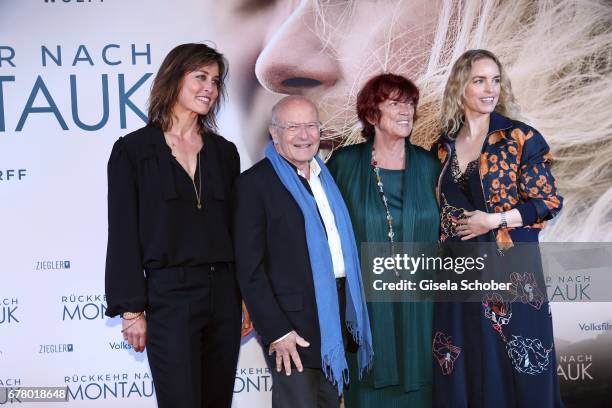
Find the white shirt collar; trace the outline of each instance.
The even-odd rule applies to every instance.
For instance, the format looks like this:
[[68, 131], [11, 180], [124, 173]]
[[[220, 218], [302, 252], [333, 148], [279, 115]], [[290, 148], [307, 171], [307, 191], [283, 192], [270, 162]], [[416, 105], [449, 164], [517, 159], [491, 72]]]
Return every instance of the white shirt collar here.
[[[310, 161], [309, 165], [310, 171], [310, 176], [318, 177], [321, 171], [321, 169], [316, 159], [314, 158]], [[299, 168], [297, 172], [299, 176], [306, 178], [306, 177]]]

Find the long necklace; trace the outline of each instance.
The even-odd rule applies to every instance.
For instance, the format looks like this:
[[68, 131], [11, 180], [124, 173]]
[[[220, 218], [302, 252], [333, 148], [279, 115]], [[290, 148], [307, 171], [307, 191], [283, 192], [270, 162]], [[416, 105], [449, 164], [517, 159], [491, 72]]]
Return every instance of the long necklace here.
[[197, 208], [199, 211], [202, 207], [201, 198], [202, 189], [201, 185], [202, 181], [201, 176], [200, 155], [200, 152], [198, 152], [197, 155], [198, 178], [199, 190], [196, 186], [195, 179], [192, 179], [192, 181], [195, 192], [197, 203]]
[[[393, 219], [392, 215], [390, 211], [388, 200], [384, 192], [384, 187], [380, 173], [380, 169], [376, 160], [375, 155], [375, 150], [373, 145], [372, 150], [372, 154], [371, 165], [374, 172], [379, 194], [383, 203], [385, 209], [388, 228], [388, 232], [387, 235], [390, 243], [391, 249], [392, 257], [395, 258], [395, 243], [393, 227]], [[399, 273], [395, 267], [393, 267], [396, 276], [399, 276]]]
[[[199, 211], [202, 207], [201, 199], [202, 189], [201, 183], [202, 183], [201, 175], [200, 156], [200, 150], [197, 154], [197, 160], [198, 178], [199, 190], [196, 186], [195, 179], [190, 177], [193, 185], [196, 197], [196, 206]], [[177, 143], [170, 141], [170, 148], [172, 156], [176, 159], [176, 157], [173, 150], [177, 148]]]

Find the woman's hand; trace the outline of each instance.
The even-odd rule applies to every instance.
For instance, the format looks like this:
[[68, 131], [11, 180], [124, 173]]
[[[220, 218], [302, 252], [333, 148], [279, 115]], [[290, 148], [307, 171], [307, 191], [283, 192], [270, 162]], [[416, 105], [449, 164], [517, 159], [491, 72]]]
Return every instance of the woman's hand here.
[[241, 338], [243, 338], [247, 336], [253, 331], [253, 327], [251, 319], [248, 311], [244, 302], [242, 302], [242, 309], [243, 317], [241, 331]]
[[123, 338], [133, 347], [134, 351], [139, 352], [143, 352], [145, 348], [146, 341], [147, 327], [147, 323], [144, 314], [134, 319], [122, 319], [122, 330]]
[[473, 211], [463, 211], [464, 218], [459, 221], [459, 225], [456, 229], [462, 240], [468, 240], [484, 234], [498, 227], [499, 223], [499, 214], [490, 214], [479, 210]]

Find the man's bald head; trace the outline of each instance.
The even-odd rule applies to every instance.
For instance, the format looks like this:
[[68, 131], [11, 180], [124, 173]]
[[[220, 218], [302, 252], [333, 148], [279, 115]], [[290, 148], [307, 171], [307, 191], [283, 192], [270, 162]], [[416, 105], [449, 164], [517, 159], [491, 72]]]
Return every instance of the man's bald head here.
[[276, 124], [286, 122], [286, 112], [295, 109], [308, 109], [309, 106], [315, 113], [317, 122], [319, 119], [319, 113], [316, 104], [306, 97], [299, 95], [290, 95], [283, 98], [274, 105], [272, 109], [271, 118], [272, 124]]
[[272, 119], [269, 130], [278, 153], [307, 175], [309, 174], [309, 163], [317, 153], [320, 141], [320, 124], [316, 105], [306, 97], [293, 95], [282, 99], [272, 108]]

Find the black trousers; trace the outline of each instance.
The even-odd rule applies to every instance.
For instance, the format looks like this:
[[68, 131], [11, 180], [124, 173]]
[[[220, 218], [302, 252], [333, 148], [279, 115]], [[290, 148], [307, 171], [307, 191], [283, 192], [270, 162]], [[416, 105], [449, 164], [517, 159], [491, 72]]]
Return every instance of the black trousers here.
[[172, 268], [147, 271], [148, 296], [149, 304], [147, 315], [148, 328], [146, 348], [159, 408], [231, 408], [236, 367], [240, 345], [241, 315], [241, 299], [234, 272], [227, 264], [214, 264], [200, 267]]
[[277, 372], [275, 368], [271, 370], [273, 382], [272, 397], [272, 408], [338, 408], [340, 405], [340, 398], [338, 394], [338, 390], [329, 382], [320, 368], [304, 368], [303, 372], [298, 372], [297, 369], [293, 369], [290, 376], [286, 375], [284, 370]]

